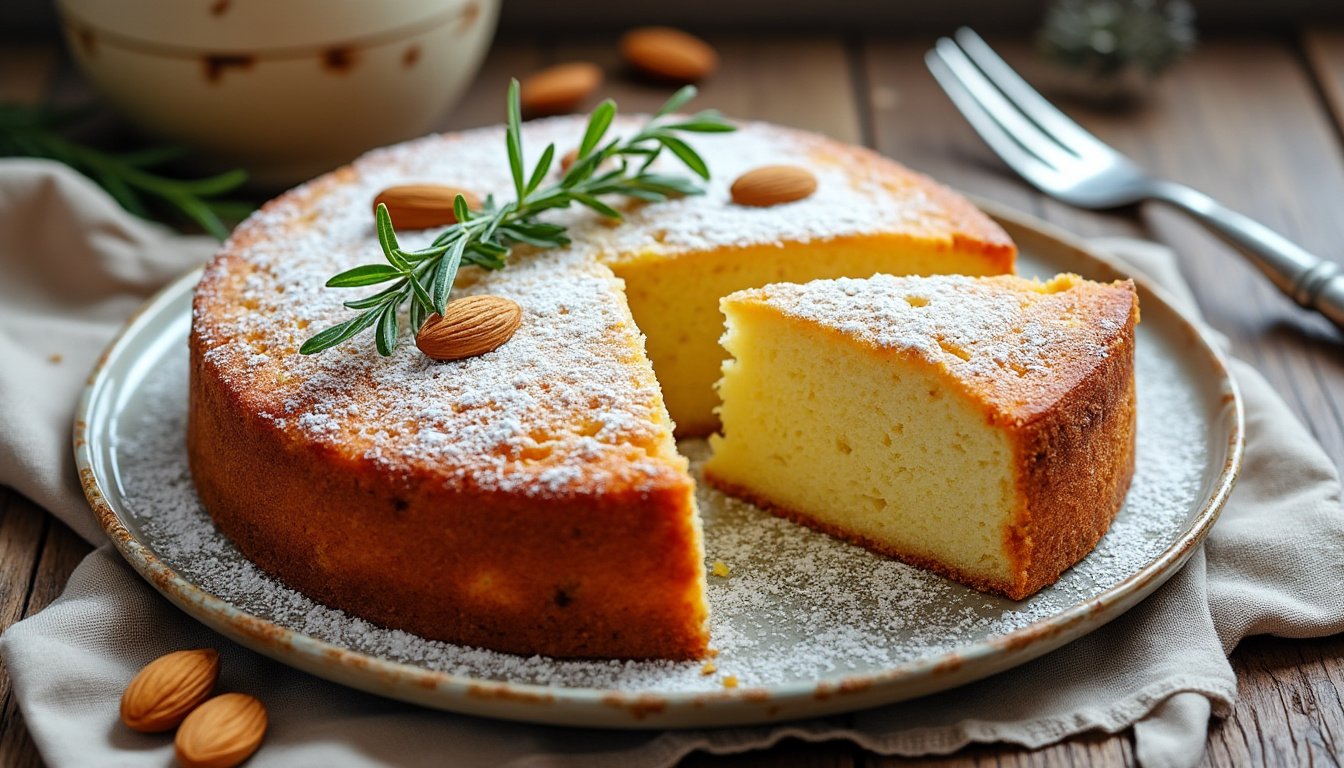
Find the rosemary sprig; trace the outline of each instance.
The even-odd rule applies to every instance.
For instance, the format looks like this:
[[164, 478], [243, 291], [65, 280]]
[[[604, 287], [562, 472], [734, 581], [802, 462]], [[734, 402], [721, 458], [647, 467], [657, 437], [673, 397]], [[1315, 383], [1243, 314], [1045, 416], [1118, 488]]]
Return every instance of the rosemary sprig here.
[[132, 214], [149, 219], [149, 202], [154, 201], [168, 205], [220, 240], [228, 236], [229, 228], [223, 220], [240, 220], [253, 209], [249, 203], [215, 199], [241, 186], [248, 178], [242, 170], [236, 170], [204, 179], [174, 179], [149, 170], [183, 157], [187, 151], [181, 147], [163, 146], [122, 153], [106, 152], [66, 137], [61, 132], [91, 115], [88, 109], [55, 110], [48, 108], [0, 103], [0, 156], [26, 156], [57, 160], [90, 177]]
[[606, 195], [621, 195], [655, 203], [675, 196], [701, 194], [702, 188], [689, 178], [653, 172], [650, 168], [665, 149], [703, 180], [711, 176], [705, 160], [677, 134], [729, 132], [736, 128], [715, 111], [704, 111], [688, 118], [673, 114], [695, 96], [695, 87], [688, 86], [675, 93], [639, 131], [626, 139], [605, 139], [617, 111], [614, 101], [606, 100], [591, 113], [575, 161], [557, 182], [543, 186], [555, 157], [555, 144], [547, 146], [529, 175], [525, 170], [517, 79], [509, 86], [506, 146], [516, 199], [500, 206], [489, 196], [480, 211], [471, 211], [460, 194], [455, 201], [456, 223], [436, 237], [429, 247], [415, 251], [400, 247], [387, 206], [379, 204], [375, 213], [376, 232], [386, 263], [362, 265], [333, 276], [325, 285], [344, 288], [390, 283], [390, 287], [344, 304], [360, 314], [314, 335], [301, 346], [301, 354], [313, 354], [331, 348], [372, 327], [378, 353], [391, 356], [399, 340], [398, 317], [401, 306], [410, 301], [409, 319], [412, 330], [419, 328], [431, 313], [443, 313], [459, 268], [465, 263], [496, 271], [505, 267], [514, 246], [520, 244], [541, 248], [559, 247], [570, 242], [565, 226], [540, 220], [538, 214], [577, 203], [609, 218], [621, 219], [621, 213], [600, 198]]

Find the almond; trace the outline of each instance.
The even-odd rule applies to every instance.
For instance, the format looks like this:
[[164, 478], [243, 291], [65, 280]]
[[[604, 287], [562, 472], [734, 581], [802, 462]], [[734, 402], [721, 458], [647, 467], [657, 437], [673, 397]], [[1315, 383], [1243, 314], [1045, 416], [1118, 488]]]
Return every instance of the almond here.
[[568, 171], [578, 159], [578, 154], [579, 150], [577, 147], [568, 151], [561, 157], [560, 164], [561, 173], [569, 172]]
[[408, 184], [387, 188], [377, 195], [373, 204], [375, 211], [380, 203], [386, 205], [394, 226], [399, 229], [422, 229], [431, 227], [452, 225], [457, 222], [454, 203], [459, 194], [465, 198], [468, 208], [477, 210], [481, 205], [479, 197], [471, 191], [452, 186], [429, 184]]
[[175, 751], [178, 762], [185, 768], [231, 768], [240, 764], [257, 750], [264, 736], [268, 723], [267, 714], [264, 705], [254, 697], [240, 693], [227, 693], [211, 699], [202, 704], [187, 717], [176, 734]]
[[520, 100], [522, 110], [530, 116], [551, 115], [572, 112], [600, 86], [603, 79], [602, 70], [595, 64], [588, 62], [570, 62], [549, 67], [526, 77], [521, 83]]
[[[562, 156], [559, 163], [560, 168], [559, 173], [563, 176], [578, 160], [578, 147], [571, 149]], [[608, 157], [598, 165], [597, 170], [609, 170], [616, 167], [615, 161], [610, 157]]]
[[169, 653], [149, 663], [133, 678], [122, 696], [120, 708], [121, 719], [131, 729], [143, 732], [162, 732], [176, 727], [213, 689], [219, 673], [219, 655], [214, 649], [205, 648]]
[[682, 31], [667, 27], [644, 27], [629, 31], [621, 38], [619, 47], [623, 58], [629, 66], [655, 79], [678, 83], [687, 83], [701, 80], [713, 73], [718, 66], [718, 55], [712, 47], [701, 39]]
[[788, 165], [775, 165], [756, 168], [738, 177], [730, 189], [733, 201], [740, 205], [762, 207], [800, 200], [813, 194], [818, 186], [815, 176], [805, 168]]
[[484, 354], [498, 348], [511, 338], [521, 323], [522, 311], [517, 303], [507, 298], [490, 295], [475, 295], [452, 301], [447, 306], [443, 315], [433, 314], [425, 320], [416, 337], [416, 344], [424, 354], [437, 360], [456, 360]]

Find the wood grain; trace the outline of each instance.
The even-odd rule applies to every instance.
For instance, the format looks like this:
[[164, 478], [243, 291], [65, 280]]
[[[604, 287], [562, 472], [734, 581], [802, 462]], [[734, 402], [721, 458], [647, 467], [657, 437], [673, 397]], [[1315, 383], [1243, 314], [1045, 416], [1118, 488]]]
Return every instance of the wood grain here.
[[[0, 572], [4, 580], [0, 585], [0, 624], [7, 627], [24, 617], [32, 584], [36, 573], [40, 548], [49, 519], [45, 513], [35, 512], [8, 488], [0, 486]], [[10, 689], [8, 670], [0, 666], [0, 698], [8, 700]], [[5, 730], [5, 722], [0, 719], [0, 734]]]
[[[1177, 214], [1155, 207], [1103, 213], [1077, 211], [1044, 198], [1016, 180], [967, 127], [926, 72], [921, 58], [929, 42], [823, 33], [783, 36], [709, 35], [724, 57], [721, 73], [704, 83], [699, 107], [717, 107], [732, 115], [772, 120], [871, 145], [950, 184], [1036, 214], [1081, 234], [1127, 234], [1156, 238], [1174, 246], [1211, 322], [1230, 337], [1236, 351], [1257, 365], [1313, 429], [1337, 463], [1344, 460], [1344, 351], [1330, 330], [1292, 306], [1226, 248]], [[1310, 30], [1299, 37], [1212, 38], [1135, 113], [1107, 113], [1064, 101], [1066, 109], [1096, 133], [1153, 169], [1193, 184], [1336, 259], [1344, 250], [1344, 219], [1336, 211], [1344, 197], [1344, 30]], [[1232, 655], [1241, 692], [1233, 714], [1211, 728], [1205, 766], [1338, 764], [1344, 748], [1344, 636], [1314, 640], [1250, 639]], [[690, 755], [686, 766], [1026, 766], [1116, 765], [1133, 763], [1132, 739], [1127, 735], [1090, 734], [1041, 750], [979, 745], [946, 757], [915, 760], [874, 756], [843, 742], [807, 744], [790, 739], [769, 750], [734, 756]], [[628, 78], [616, 57], [612, 38], [568, 39], [558, 43], [516, 35], [495, 45], [470, 93], [439, 122], [444, 131], [500, 122], [506, 81], [549, 63], [574, 59], [597, 60], [609, 74], [602, 94], [617, 97], [624, 111], [652, 110], [672, 91]], [[0, 487], [0, 627], [42, 608], [57, 594], [88, 546], [10, 489]], [[52, 47], [16, 48], [0, 48], [0, 99], [86, 99], [89, 88], [68, 65], [53, 76], [59, 59]], [[10, 695], [7, 671], [0, 667], [0, 765], [37, 766], [40, 761]], [[1028, 45], [1016, 40], [990, 39], [1014, 65], [1039, 82], [1041, 74]]]
[[[1300, 66], [1294, 51], [1279, 39], [1207, 40], [1199, 52], [1165, 81], [1139, 113], [1111, 113], [1064, 101], [1063, 108], [1095, 134], [1151, 169], [1196, 186], [1257, 217], [1324, 255], [1338, 260], [1344, 233], [1336, 209], [1344, 191], [1344, 169], [1339, 141], [1344, 85], [1344, 34], [1309, 36], [1331, 54], [1312, 57], [1318, 70], [1331, 63], [1337, 108], [1333, 118], [1314, 91], [1311, 73]], [[874, 141], [882, 151], [970, 191], [1035, 213], [1080, 235], [1137, 235], [1168, 243], [1176, 250], [1209, 320], [1232, 339], [1234, 352], [1254, 362], [1286, 398], [1339, 466], [1344, 459], [1344, 422], [1340, 418], [1344, 392], [1344, 352], [1324, 322], [1297, 310], [1234, 253], [1179, 214], [1154, 207], [1105, 215], [1073, 209], [1043, 197], [1012, 176], [966, 124], [922, 68], [923, 45], [904, 41], [864, 40], [864, 60], [873, 92]], [[1233, 655], [1243, 691], [1233, 716], [1212, 728], [1206, 762], [1211, 765], [1309, 764], [1340, 753], [1340, 669], [1344, 640], [1289, 642], [1255, 638]], [[1128, 735], [1107, 738], [1084, 760], [1073, 752], [1078, 740], [1029, 754], [1023, 764], [1044, 765], [1107, 762], [1101, 753], [1130, 760]], [[1043, 80], [1040, 67], [1026, 43], [990, 40], [1009, 62], [1037, 83]], [[1012, 764], [1013, 754], [991, 749], [982, 763], [969, 751], [939, 764]], [[1256, 666], [1285, 653], [1307, 655], [1278, 662], [1287, 673], [1277, 675]]]
[[49, 45], [7, 45], [0, 47], [0, 103], [5, 102], [31, 103], [39, 100], [44, 94], [49, 79], [59, 59], [59, 49]]
[[[701, 94], [687, 108], [692, 111], [716, 107], [727, 115], [766, 120], [822, 133], [852, 142], [861, 140], [859, 96], [851, 85], [850, 62], [841, 36], [812, 36], [754, 37], [710, 35], [706, 38], [721, 53], [720, 72], [698, 85]], [[585, 60], [600, 64], [608, 75], [599, 97], [614, 97], [623, 113], [648, 112], [660, 106], [676, 90], [670, 86], [649, 83], [631, 75], [620, 61], [613, 38], [608, 37], [586, 41], [566, 41], [549, 49], [549, 62]]]
[[[74, 569], [92, 548], [67, 527], [25, 498], [8, 488], [0, 486], [0, 576], [3, 580], [0, 622], [5, 627], [46, 607], [60, 593]], [[12, 695], [8, 670], [0, 665], [0, 766], [39, 766], [41, 762]]]
[[[1324, 99], [1332, 114], [1336, 127], [1344, 126], [1344, 29], [1336, 28], [1302, 30], [1301, 45], [1310, 70], [1318, 84]], [[1336, 129], [1344, 132], [1344, 128]]]
[[[1081, 211], [1045, 198], [1014, 177], [963, 121], [922, 67], [925, 44], [865, 39], [864, 59], [873, 89], [874, 138], [878, 149], [961, 188], [1034, 213], [1080, 235], [1117, 234], [1142, 236], [1171, 244], [1210, 324], [1230, 338], [1234, 352], [1255, 364], [1287, 400], [1340, 467], [1344, 464], [1344, 342], [1323, 318], [1297, 308], [1235, 252], [1183, 215], [1155, 204], [1112, 214]], [[1136, 112], [1107, 112], [1062, 100], [1065, 110], [1094, 133], [1152, 171], [1199, 188], [1236, 209], [1248, 212], [1323, 256], [1339, 260], [1344, 251], [1344, 219], [1336, 210], [1344, 196], [1344, 159], [1337, 130], [1297, 52], [1277, 38], [1220, 39], [1205, 42], [1198, 53], [1159, 83], [1149, 102]], [[1009, 62], [1039, 83], [1040, 64], [1027, 43], [990, 39]]]

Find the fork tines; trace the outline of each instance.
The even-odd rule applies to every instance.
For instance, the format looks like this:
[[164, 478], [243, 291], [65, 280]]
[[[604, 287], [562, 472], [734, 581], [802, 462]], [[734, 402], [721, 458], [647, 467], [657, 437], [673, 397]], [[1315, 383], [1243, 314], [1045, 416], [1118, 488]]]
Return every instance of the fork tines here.
[[927, 66], [954, 103], [984, 140], [1013, 168], [1038, 186], [1054, 187], [1065, 181], [1063, 177], [1116, 162], [1119, 155], [1052, 105], [1019, 75], [974, 31], [963, 27], [951, 38], [941, 38], [926, 55]]

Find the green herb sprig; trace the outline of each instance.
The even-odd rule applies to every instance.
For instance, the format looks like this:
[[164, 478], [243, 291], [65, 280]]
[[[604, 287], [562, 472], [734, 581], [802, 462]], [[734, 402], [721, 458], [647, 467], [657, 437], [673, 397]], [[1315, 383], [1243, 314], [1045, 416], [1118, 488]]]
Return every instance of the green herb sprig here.
[[516, 199], [501, 206], [490, 196], [479, 211], [469, 210], [463, 195], [455, 198], [456, 223], [437, 236], [428, 248], [408, 251], [399, 245], [387, 206], [380, 204], [375, 211], [376, 232], [386, 263], [362, 265], [336, 275], [327, 281], [327, 287], [352, 288], [391, 282], [391, 286], [365, 297], [343, 303], [360, 314], [312, 336], [301, 346], [301, 354], [314, 354], [338, 345], [372, 326], [378, 353], [391, 356], [398, 343], [400, 307], [410, 301], [409, 323], [417, 330], [431, 313], [443, 313], [458, 271], [464, 263], [495, 271], [504, 268], [515, 244], [549, 248], [570, 244], [565, 226], [540, 220], [538, 214], [578, 203], [608, 218], [622, 219], [621, 213], [600, 198], [605, 195], [621, 195], [655, 203], [676, 196], [700, 194], [703, 189], [690, 178], [653, 172], [649, 169], [665, 149], [703, 180], [711, 178], [707, 163], [677, 134], [731, 132], [736, 128], [715, 111], [704, 111], [688, 118], [672, 115], [697, 94], [691, 85], [675, 93], [638, 132], [625, 139], [604, 140], [618, 109], [610, 98], [598, 106], [590, 116], [574, 162], [557, 182], [543, 186], [555, 159], [555, 144], [546, 147], [530, 174], [525, 173], [518, 80], [509, 84], [506, 146]]
[[188, 152], [182, 147], [162, 146], [121, 153], [106, 152], [67, 137], [64, 132], [92, 115], [89, 109], [57, 109], [13, 104], [0, 104], [0, 156], [20, 156], [46, 158], [61, 162], [90, 177], [111, 195], [126, 210], [142, 218], [150, 219], [149, 204], [155, 202], [166, 205], [194, 222], [207, 232], [222, 240], [230, 233], [225, 220], [241, 220], [253, 209], [249, 203], [216, 199], [246, 183], [246, 173], [237, 170], [202, 179], [179, 179], [167, 177], [151, 170], [185, 156]]

